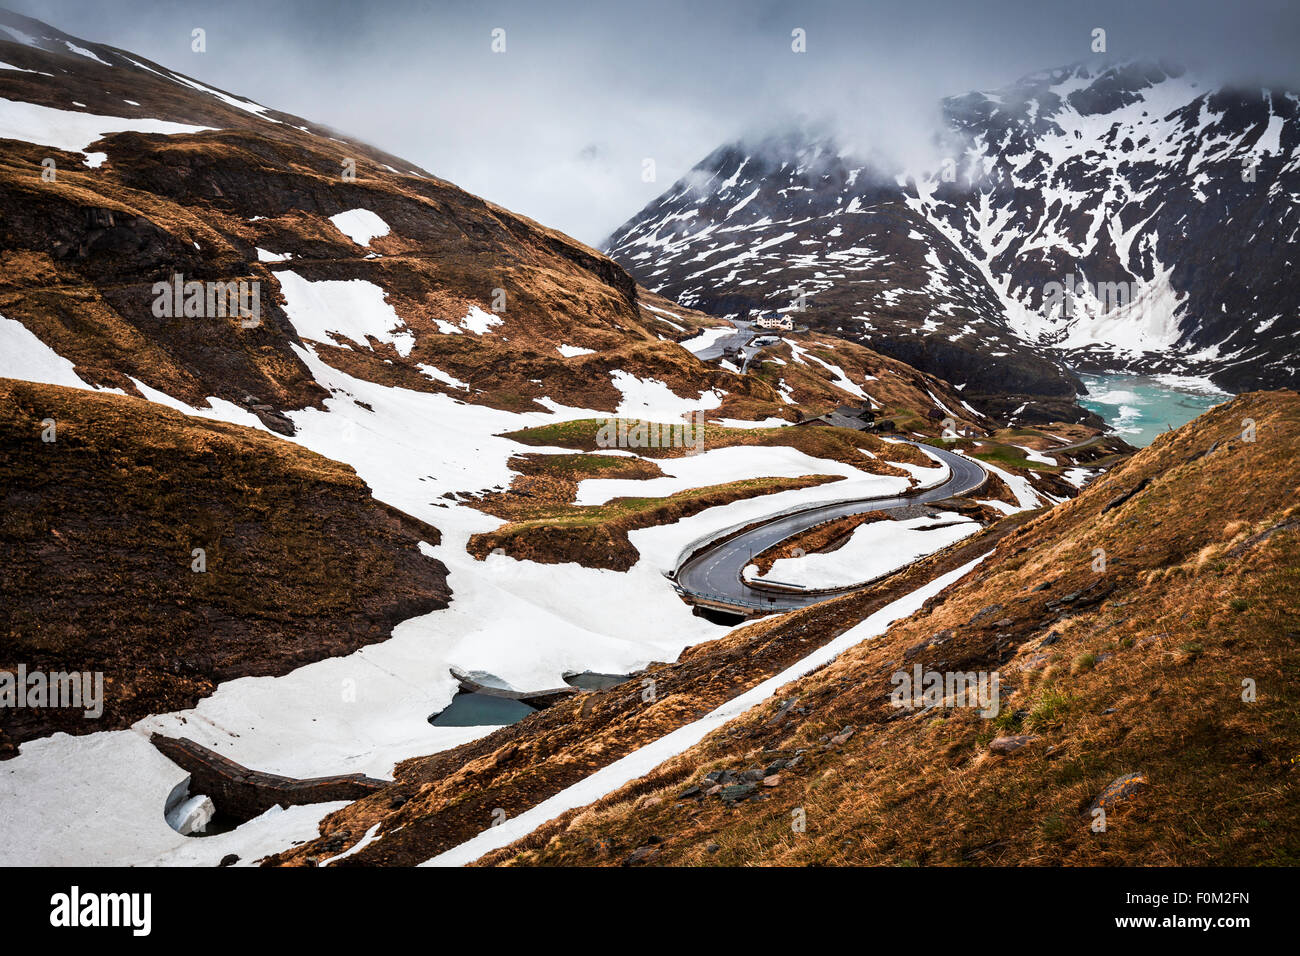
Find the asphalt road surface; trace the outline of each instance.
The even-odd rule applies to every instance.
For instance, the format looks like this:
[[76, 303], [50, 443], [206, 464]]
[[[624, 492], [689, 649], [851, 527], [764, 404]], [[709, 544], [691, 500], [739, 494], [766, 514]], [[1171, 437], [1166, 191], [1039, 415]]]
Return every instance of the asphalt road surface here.
[[707, 348], [697, 353], [696, 357], [702, 361], [707, 361], [720, 358], [727, 348], [742, 349], [757, 334], [747, 322], [736, 321], [732, 323], [737, 328], [736, 332], [721, 337]]
[[919, 494], [857, 500], [827, 505], [775, 518], [698, 553], [679, 568], [675, 577], [677, 585], [690, 595], [745, 607], [781, 610], [803, 607], [828, 599], [828, 594], [779, 593], [752, 588], [741, 580], [741, 574], [754, 556], [790, 537], [828, 520], [871, 511], [900, 509], [917, 504], [961, 495], [979, 486], [985, 480], [985, 471], [976, 461], [927, 444], [925, 450], [943, 460], [951, 470], [950, 478], [942, 484]]

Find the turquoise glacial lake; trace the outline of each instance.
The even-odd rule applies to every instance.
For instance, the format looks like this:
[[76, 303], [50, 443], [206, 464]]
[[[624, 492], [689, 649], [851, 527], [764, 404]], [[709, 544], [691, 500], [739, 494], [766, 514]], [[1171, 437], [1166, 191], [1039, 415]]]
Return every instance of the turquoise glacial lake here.
[[1134, 446], [1145, 447], [1159, 434], [1171, 428], [1175, 429], [1197, 417], [1210, 408], [1233, 397], [1204, 379], [1167, 375], [1079, 374], [1090, 393], [1078, 399], [1082, 406], [1099, 414], [1117, 434]]

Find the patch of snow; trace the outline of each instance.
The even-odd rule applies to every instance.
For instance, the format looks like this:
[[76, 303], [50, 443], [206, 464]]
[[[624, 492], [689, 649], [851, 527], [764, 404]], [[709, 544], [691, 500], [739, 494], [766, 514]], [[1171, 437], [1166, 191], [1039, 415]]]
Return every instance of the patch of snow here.
[[870, 522], [858, 526], [842, 546], [833, 551], [775, 560], [767, 574], [759, 574], [754, 564], [746, 568], [745, 580], [771, 581], [800, 585], [812, 589], [829, 589], [847, 587], [876, 579], [976, 533], [981, 528], [978, 523], [950, 511], [936, 516], [926, 516], [898, 521], [887, 520]]
[[664, 383], [657, 379], [641, 379], [622, 370], [616, 370], [610, 373], [613, 384], [624, 395], [614, 414], [619, 417], [642, 418], [650, 420], [674, 422], [686, 414], [695, 411], [706, 411], [721, 406], [723, 394], [717, 390], [703, 391], [697, 399], [680, 398]]
[[1028, 461], [1041, 464], [1052, 465], [1056, 464], [1055, 460], [1039, 452], [1027, 447], [1012, 444], [1012, 446], [1024, 452]]
[[427, 364], [419, 364], [417, 367], [423, 374], [432, 379], [449, 385], [453, 387], [467, 390], [469, 385], [453, 376]]
[[341, 232], [359, 246], [368, 247], [372, 239], [388, 235], [391, 230], [384, 220], [372, 211], [362, 208], [355, 208], [329, 217], [329, 221]]
[[[268, 108], [252, 101], [242, 99], [228, 94], [180, 74], [169, 73], [165, 78], [216, 98], [230, 106], [252, 114], [270, 122], [279, 123], [281, 122], [266, 115]], [[145, 69], [150, 69], [133, 60], [139, 66]], [[159, 71], [149, 70], [155, 73]]]
[[112, 65], [98, 56], [93, 52], [85, 48], [65, 40], [64, 43], [68, 50], [76, 54], [90, 59], [103, 65], [112, 67]]
[[0, 62], [0, 70], [8, 70], [35, 74], [36, 75], [41, 75], [52, 76], [53, 74], [46, 73], [41, 71], [37, 71], [24, 68], [4, 62]]
[[981, 460], [980, 465], [1003, 480], [1013, 492], [1017, 499], [1018, 510], [1026, 510], [1040, 507], [1043, 503], [1041, 498], [1028, 480], [989, 463]]
[[786, 420], [774, 417], [769, 417], [761, 420], [746, 420], [722, 418], [710, 421], [727, 428], [749, 429], [779, 427], [788, 427], [792, 424]]
[[501, 325], [504, 321], [498, 314], [486, 312], [477, 306], [471, 306], [467, 316], [462, 320], [461, 324], [464, 329], [477, 335], [483, 335], [490, 329]]
[[375, 824], [363, 835], [362, 839], [346, 850], [322, 861], [317, 865], [322, 867], [327, 866], [339, 860], [346, 858], [359, 852], [376, 839], [383, 820]]
[[680, 315], [663, 309], [652, 306], [642, 302], [639, 306], [657, 315], [664, 323], [669, 325], [679, 331], [685, 331], [684, 327], [671, 320], [668, 317], [673, 319], [680, 320]]
[[280, 270], [276, 275], [286, 300], [283, 310], [301, 337], [333, 345], [334, 340], [330, 333], [336, 333], [365, 348], [372, 348], [367, 337], [392, 344], [400, 356], [408, 355], [415, 343], [415, 338], [387, 301], [381, 287], [363, 279], [310, 281], [289, 270]]
[[131, 380], [141, 395], [148, 400], [188, 415], [269, 431], [257, 416], [243, 408], [223, 399], [213, 396], [207, 397], [208, 408], [193, 407], [145, 384], [132, 376]]
[[719, 340], [735, 333], [735, 327], [728, 327], [724, 328], [706, 328], [696, 335], [679, 343], [686, 350], [697, 355], [711, 347]]
[[1062, 475], [1065, 481], [1077, 488], [1081, 488], [1097, 474], [1096, 470], [1082, 467], [1068, 468]]
[[105, 116], [59, 109], [0, 98], [0, 138], [14, 139], [73, 152], [83, 152], [93, 143], [111, 133], [130, 131], [173, 135], [203, 132], [212, 127], [189, 125], [154, 119]]
[[0, 316], [0, 377], [90, 390], [91, 386], [76, 375], [74, 364], [56, 353], [20, 322]]

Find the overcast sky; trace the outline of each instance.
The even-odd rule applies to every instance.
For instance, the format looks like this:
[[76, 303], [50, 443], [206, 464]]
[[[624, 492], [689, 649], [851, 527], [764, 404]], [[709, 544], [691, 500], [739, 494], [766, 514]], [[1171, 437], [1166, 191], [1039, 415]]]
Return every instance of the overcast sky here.
[[[1300, 4], [1283, 0], [1223, 0], [1064, 2], [1057, 0], [890, 0], [883, 2], [644, 0], [471, 2], [459, 0], [0, 0], [2, 4], [84, 38], [125, 48], [214, 85], [338, 129], [406, 158], [474, 192], [595, 245], [718, 145], [796, 114], [833, 114], [863, 145], [905, 158], [928, 139], [940, 96], [1005, 85], [1028, 72], [1091, 58], [1092, 29], [1103, 27], [1112, 57], [1171, 57], [1203, 72], [1210, 81], [1260, 81], [1300, 90]], [[207, 52], [190, 51], [193, 28], [207, 30]], [[806, 53], [792, 52], [792, 29], [806, 32]], [[495, 28], [505, 30], [505, 53], [491, 51]], [[642, 181], [645, 158], [655, 160], [655, 182]]]

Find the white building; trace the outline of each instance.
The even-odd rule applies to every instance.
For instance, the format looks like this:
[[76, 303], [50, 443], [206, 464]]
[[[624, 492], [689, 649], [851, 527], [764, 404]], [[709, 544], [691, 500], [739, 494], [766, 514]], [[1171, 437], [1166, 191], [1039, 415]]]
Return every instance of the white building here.
[[790, 316], [772, 312], [760, 315], [754, 322], [755, 326], [759, 328], [792, 331], [794, 326]]

